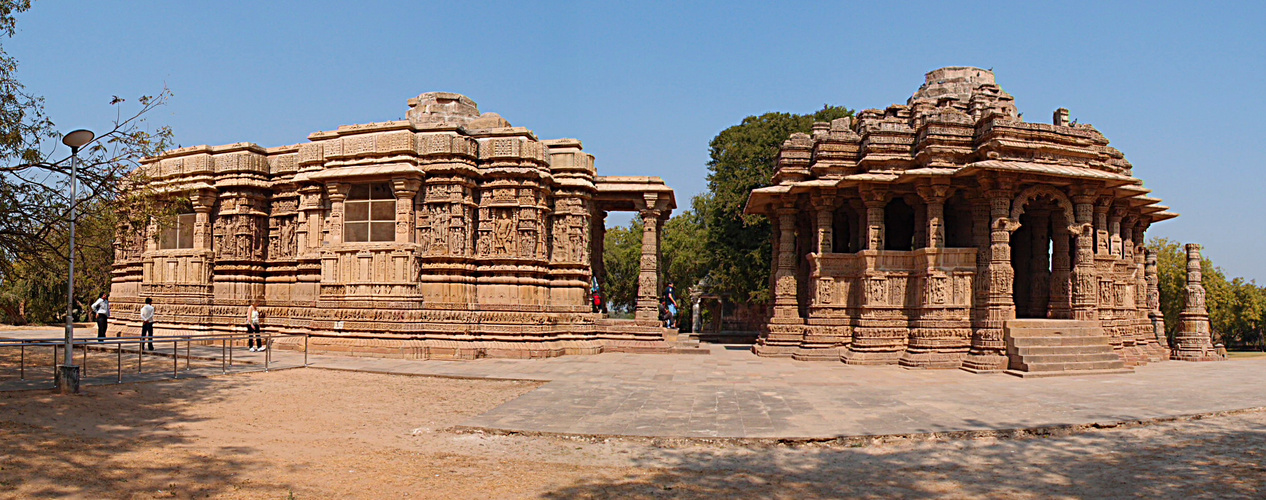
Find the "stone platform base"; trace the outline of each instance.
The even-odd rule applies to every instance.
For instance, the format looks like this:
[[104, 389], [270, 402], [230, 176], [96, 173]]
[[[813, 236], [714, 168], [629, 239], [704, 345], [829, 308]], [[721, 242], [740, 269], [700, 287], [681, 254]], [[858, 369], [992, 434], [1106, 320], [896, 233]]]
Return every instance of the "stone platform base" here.
[[[587, 340], [566, 340], [535, 342], [428, 340], [313, 336], [308, 338], [307, 350], [311, 354], [333, 354], [347, 356], [426, 360], [470, 360], [484, 358], [525, 359], [551, 358], [566, 355], [591, 355], [606, 352], [620, 352], [646, 354], [709, 354], [709, 351], [698, 346], [665, 341]], [[299, 336], [274, 337], [274, 348], [298, 351], [304, 350], [304, 338]]]

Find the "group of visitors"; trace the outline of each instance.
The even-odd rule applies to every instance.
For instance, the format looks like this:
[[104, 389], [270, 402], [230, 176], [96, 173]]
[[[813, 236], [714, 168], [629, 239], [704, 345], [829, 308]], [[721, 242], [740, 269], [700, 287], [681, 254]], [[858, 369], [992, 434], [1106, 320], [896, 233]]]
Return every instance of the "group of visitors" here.
[[[262, 336], [261, 313], [256, 304], [251, 302], [247, 312], [246, 327], [248, 335], [248, 347], [251, 352], [264, 352], [267, 348]], [[151, 351], [155, 350], [153, 342], [156, 310], [153, 304], [152, 298], [145, 298], [145, 305], [140, 309], [141, 329], [141, 343], [145, 349]], [[99, 332], [97, 336], [99, 343], [105, 339], [110, 315], [110, 305], [108, 299], [108, 293], [102, 293], [98, 299], [91, 304], [90, 309]]]

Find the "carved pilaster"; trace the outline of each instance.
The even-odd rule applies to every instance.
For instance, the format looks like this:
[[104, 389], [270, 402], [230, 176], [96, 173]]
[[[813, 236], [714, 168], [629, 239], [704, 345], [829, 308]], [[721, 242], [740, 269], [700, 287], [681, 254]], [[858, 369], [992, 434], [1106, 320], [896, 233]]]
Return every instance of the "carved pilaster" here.
[[1125, 214], [1125, 208], [1120, 206], [1113, 206], [1110, 211], [1108, 216], [1109, 240], [1109, 253], [1114, 256], [1124, 258], [1124, 254], [1123, 244], [1125, 240], [1122, 233], [1122, 221]]
[[330, 221], [329, 234], [331, 244], [343, 244], [343, 228], [344, 204], [351, 185], [346, 183], [329, 182], [326, 186], [328, 195], [331, 205], [329, 217]]
[[1108, 214], [1111, 204], [1111, 198], [1105, 197], [1097, 199], [1093, 209], [1094, 213], [1093, 223], [1095, 231], [1095, 255], [1106, 255], [1110, 254], [1110, 232], [1108, 224]]
[[409, 243], [413, 242], [415, 230], [415, 216], [414, 199], [421, 185], [421, 181], [412, 179], [393, 179], [392, 183], [396, 201], [396, 218], [395, 243]]
[[1069, 319], [1073, 318], [1071, 288], [1071, 269], [1070, 240], [1072, 236], [1068, 230], [1071, 221], [1067, 221], [1062, 211], [1057, 214], [1057, 224], [1053, 231], [1051, 254], [1051, 274], [1048, 316], [1053, 319]]
[[1146, 252], [1145, 277], [1147, 285], [1147, 302], [1148, 316], [1152, 325], [1152, 331], [1158, 345], [1168, 351], [1170, 347], [1167, 339], [1164, 316], [1161, 308], [1160, 301], [1158, 267], [1158, 260], [1156, 254], [1150, 250]]

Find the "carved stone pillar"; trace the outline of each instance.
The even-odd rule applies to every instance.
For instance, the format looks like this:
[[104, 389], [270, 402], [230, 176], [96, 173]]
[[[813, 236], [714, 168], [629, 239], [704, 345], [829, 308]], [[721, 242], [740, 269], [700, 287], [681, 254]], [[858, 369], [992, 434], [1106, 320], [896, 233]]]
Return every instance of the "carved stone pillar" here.
[[396, 218], [395, 243], [408, 243], [413, 242], [415, 230], [415, 222], [414, 199], [421, 184], [421, 180], [405, 179], [393, 179], [392, 183], [396, 199]]
[[1173, 358], [1178, 360], [1193, 361], [1210, 361], [1224, 359], [1214, 351], [1211, 339], [1211, 329], [1205, 302], [1205, 290], [1202, 283], [1201, 248], [1199, 244], [1186, 244], [1187, 266], [1186, 302], [1183, 311], [1179, 314], [1180, 326], [1176, 334]]
[[983, 343], [988, 327], [988, 310], [987, 306], [988, 290], [988, 272], [990, 261], [990, 233], [989, 229], [990, 213], [990, 206], [987, 198], [982, 193], [977, 197], [972, 198], [972, 244], [977, 248], [976, 269], [975, 278], [973, 282], [973, 293], [971, 317], [973, 334], [971, 344], [974, 348]]
[[852, 247], [853, 251], [856, 252], [867, 248], [868, 234], [868, 220], [866, 206], [860, 199], [852, 199], [849, 203], [855, 215], [852, 225], [853, 230], [851, 234], [853, 242]]
[[926, 206], [926, 218], [925, 222], [926, 246], [930, 248], [944, 248], [945, 244], [944, 215], [944, 203], [953, 189], [947, 185], [919, 186], [918, 191]]
[[925, 203], [919, 203], [912, 197], [906, 197], [907, 204], [914, 208], [914, 231], [912, 245], [912, 249], [923, 248], [928, 247], [928, 228], [927, 224], [928, 217], [927, 208]]
[[1010, 222], [1009, 218], [1011, 193], [1009, 183], [999, 182], [986, 191], [989, 209], [989, 261], [986, 273], [981, 277], [985, 287], [985, 317], [973, 339], [973, 343], [967, 359], [964, 363], [964, 368], [974, 371], [993, 371], [1006, 369], [1008, 364], [1003, 329], [1007, 320], [1015, 319], [1015, 308], [1012, 297], [1014, 273], [1010, 260]]
[[635, 320], [644, 324], [659, 324], [658, 315], [658, 299], [660, 291], [659, 261], [660, 249], [660, 232], [659, 228], [661, 211], [653, 209], [639, 211], [643, 222], [643, 229]]
[[1094, 262], [1094, 227], [1092, 221], [1095, 214], [1092, 196], [1079, 196], [1074, 198], [1075, 203], [1074, 208], [1078, 232], [1076, 236], [1076, 250], [1073, 273], [1073, 318], [1082, 321], [1096, 321], [1098, 317], [1098, 279]]
[[1050, 213], [1046, 211], [1034, 211], [1030, 217], [1031, 231], [1029, 273], [1029, 308], [1027, 312], [1030, 317], [1043, 318], [1049, 317], [1048, 309], [1051, 273], [1049, 252], [1051, 239], [1049, 232]]
[[1071, 258], [1069, 249], [1071, 234], [1067, 229], [1071, 223], [1061, 211], [1057, 216], [1057, 224], [1053, 232], [1051, 255], [1051, 273], [1048, 317], [1052, 319], [1069, 319], [1073, 317], [1071, 297]]
[[1158, 267], [1158, 260], [1156, 254], [1149, 250], [1146, 254], [1145, 274], [1147, 285], [1147, 300], [1148, 316], [1152, 325], [1152, 332], [1157, 344], [1167, 352], [1170, 348], [1166, 333], [1165, 321], [1160, 302]]
[[833, 245], [834, 238], [833, 229], [833, 218], [835, 203], [833, 191], [828, 191], [821, 195], [815, 195], [812, 201], [816, 213], [815, 222], [815, 240], [814, 247], [817, 253], [822, 254], [834, 252]]
[[1101, 198], [1096, 201], [1093, 208], [1094, 214], [1093, 222], [1095, 231], [1095, 255], [1109, 255], [1111, 252], [1109, 241], [1110, 241], [1110, 232], [1108, 224], [1108, 214], [1111, 202], [1111, 198]]
[[862, 190], [863, 201], [866, 209], [866, 220], [867, 236], [865, 249], [872, 250], [882, 250], [884, 246], [884, 209], [887, 202], [886, 192], [881, 189], [868, 188]]
[[782, 208], [777, 211], [779, 234], [778, 252], [775, 258], [778, 265], [775, 272], [774, 309], [772, 323], [803, 323], [800, 317], [796, 294], [798, 287], [796, 273], [795, 208]]
[[1122, 220], [1125, 214], [1125, 208], [1118, 206], [1113, 206], [1108, 216], [1109, 238], [1109, 253], [1115, 257], [1125, 258], [1124, 243], [1126, 238], [1123, 234]]

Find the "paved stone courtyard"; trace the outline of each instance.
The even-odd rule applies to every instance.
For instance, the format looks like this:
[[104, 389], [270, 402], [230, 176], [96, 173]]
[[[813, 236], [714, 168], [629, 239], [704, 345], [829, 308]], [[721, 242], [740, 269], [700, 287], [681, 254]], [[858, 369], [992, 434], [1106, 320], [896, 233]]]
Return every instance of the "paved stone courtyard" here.
[[314, 367], [440, 376], [543, 380], [546, 385], [466, 422], [465, 426], [495, 430], [602, 435], [750, 438], [812, 438], [1014, 429], [1060, 425], [1126, 422], [1266, 406], [1266, 358], [1220, 363], [1163, 362], [1138, 368], [1131, 374], [1022, 379], [1003, 374], [978, 375], [956, 370], [911, 370], [895, 367], [863, 367], [755, 357], [746, 346], [711, 345], [711, 355], [645, 355], [616, 353], [537, 360], [484, 359], [467, 362], [410, 361], [312, 356]]
[[[1020, 429], [1060, 425], [1107, 424], [1261, 407], [1266, 406], [1266, 357], [1219, 363], [1164, 362], [1143, 366], [1128, 374], [1022, 379], [1003, 374], [973, 374], [958, 370], [910, 370], [892, 366], [854, 366], [757, 357], [742, 345], [706, 345], [711, 355], [658, 355], [615, 353], [530, 360], [421, 361], [322, 355], [309, 356], [312, 368], [460, 378], [537, 380], [548, 382], [539, 388], [461, 424], [466, 427], [501, 431], [636, 436], [741, 438], [820, 438]], [[302, 365], [302, 352], [273, 350], [274, 369]], [[237, 351], [234, 358], [245, 363], [263, 363], [263, 354]], [[220, 348], [195, 348], [195, 355], [214, 362]], [[3, 332], [4, 336], [49, 336], [47, 332]], [[162, 375], [150, 374], [143, 379], [125, 375], [125, 381], [153, 379]], [[219, 375], [213, 366], [204, 375]]]

